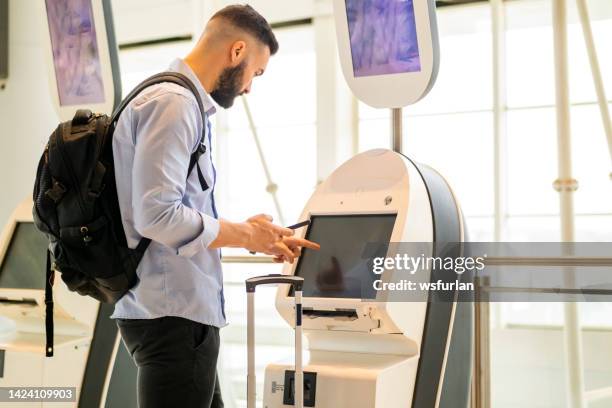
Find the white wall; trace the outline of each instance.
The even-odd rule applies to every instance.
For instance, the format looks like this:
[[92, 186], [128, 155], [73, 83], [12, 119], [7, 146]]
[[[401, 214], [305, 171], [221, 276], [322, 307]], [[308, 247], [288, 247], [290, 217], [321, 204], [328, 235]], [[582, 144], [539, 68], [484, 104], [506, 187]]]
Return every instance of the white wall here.
[[0, 91], [0, 226], [4, 225], [15, 206], [27, 196], [31, 196], [38, 159], [43, 151], [46, 141], [59, 120], [53, 108], [49, 88], [46, 56], [41, 45], [45, 27], [41, 22], [44, 15], [44, 1], [9, 0], [10, 15], [9, 22], [9, 76], [6, 88]]

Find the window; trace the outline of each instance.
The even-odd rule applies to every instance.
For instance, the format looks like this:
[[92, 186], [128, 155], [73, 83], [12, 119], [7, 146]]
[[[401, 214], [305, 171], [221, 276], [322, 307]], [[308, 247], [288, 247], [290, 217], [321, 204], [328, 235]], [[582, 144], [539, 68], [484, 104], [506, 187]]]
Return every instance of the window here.
[[[558, 215], [559, 211], [558, 195], [551, 186], [557, 175], [557, 147], [556, 136], [553, 43], [550, 1], [506, 2], [507, 24], [507, 68], [508, 128], [507, 132], [508, 146], [508, 190], [506, 240], [540, 241], [545, 240], [555, 241], [559, 239]], [[574, 197], [576, 216], [576, 239], [582, 241], [612, 240], [612, 192], [609, 178], [610, 162], [583, 38], [574, 3], [568, 1], [569, 13], [568, 42], [569, 47], [573, 174], [580, 184]], [[612, 57], [606, 51], [606, 40], [612, 33], [612, 4], [599, 0], [589, 2], [592, 25], [607, 94], [612, 91]]]
[[170, 64], [175, 58], [184, 57], [190, 51], [193, 44], [191, 41], [176, 41], [178, 42], [165, 43], [133, 48], [121, 49], [119, 55], [119, 64], [121, 71], [122, 89], [122, 93], [124, 97], [143, 80], [154, 74], [167, 70]]
[[[551, 2], [546, 0], [504, 2], [506, 17], [506, 139], [501, 179], [494, 179], [493, 74], [491, 7], [488, 3], [438, 8], [440, 34], [441, 62], [438, 80], [431, 93], [416, 105], [404, 108], [404, 129], [403, 152], [414, 160], [431, 165], [450, 182], [462, 206], [471, 240], [492, 242], [494, 235], [494, 216], [503, 218], [502, 239], [506, 241], [560, 241], [559, 196], [552, 186], [557, 176], [557, 141], [555, 107], [555, 88]], [[492, 407], [565, 406], [566, 395], [555, 390], [565, 389], [565, 352], [563, 345], [564, 305], [560, 303], [493, 303], [490, 308], [494, 323], [491, 335]], [[612, 191], [609, 178], [610, 160], [601, 122], [582, 34], [573, 2], [569, 2], [569, 43], [573, 173], [580, 186], [574, 197], [576, 217], [576, 241], [612, 241]], [[596, 389], [612, 382], [612, 353], [603, 352], [602, 342], [612, 341], [611, 303], [579, 303], [578, 308], [583, 331], [585, 382], [588, 391]], [[606, 0], [589, 0], [589, 5], [598, 52], [608, 96], [612, 95], [612, 55], [608, 51], [607, 43], [612, 36], [612, 3]], [[391, 124], [389, 110], [379, 110], [360, 104], [359, 115], [359, 150], [390, 146]], [[504, 214], [494, 214], [495, 184], [505, 188]], [[594, 403], [589, 406], [608, 406], [610, 398]]]
[[[264, 76], [254, 79], [251, 92], [247, 98], [266, 163], [274, 183], [278, 185], [278, 200], [285, 220], [280, 219], [271, 195], [266, 191], [267, 181], [242, 100], [238, 97], [232, 109], [220, 112], [215, 133], [214, 157], [219, 176], [216, 194], [220, 215], [231, 220], [239, 221], [260, 213], [271, 214], [277, 223], [293, 224], [297, 222], [305, 203], [316, 186], [316, 75], [313, 31], [310, 25], [275, 30], [280, 46], [278, 54], [271, 58]], [[230, 325], [221, 331], [222, 345], [220, 356], [220, 373], [226, 407], [246, 406], [246, 380], [247, 358], [246, 335], [246, 296], [244, 282], [247, 277], [281, 272], [281, 266], [268, 264], [224, 264], [226, 310]], [[285, 357], [291, 360], [293, 356], [293, 331], [276, 311], [274, 304], [276, 287], [263, 287], [257, 290], [256, 303], [256, 362], [258, 390], [263, 390], [265, 365]], [[249, 255], [243, 250], [226, 249], [224, 255]]]
[[[316, 101], [314, 39], [311, 26], [300, 26], [275, 31], [280, 45], [279, 53], [272, 57], [263, 76], [254, 79], [251, 92], [246, 97], [260, 141], [262, 150], [273, 181], [278, 185], [278, 198], [287, 224], [295, 223], [316, 184]], [[280, 222], [270, 194], [266, 192], [267, 183], [262, 163], [258, 155], [254, 137], [241, 99], [237, 98], [233, 108], [224, 112], [223, 122], [216, 133], [221, 156], [217, 156], [216, 163], [223, 181], [219, 181], [220, 214], [238, 220], [263, 212], [273, 215]]]

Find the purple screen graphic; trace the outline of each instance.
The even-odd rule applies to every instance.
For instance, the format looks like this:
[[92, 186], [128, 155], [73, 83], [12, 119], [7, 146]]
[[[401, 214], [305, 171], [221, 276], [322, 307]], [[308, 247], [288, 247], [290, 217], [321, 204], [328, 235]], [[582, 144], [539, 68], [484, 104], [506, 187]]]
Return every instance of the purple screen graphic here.
[[348, 22], [353, 69], [355, 77], [412, 72], [419, 72], [421, 68], [414, 13], [413, 0], [346, 0], [346, 7]]
[[52, 46], [53, 58], [60, 103], [62, 106], [104, 102], [104, 92], [98, 46], [92, 12], [91, 0], [46, 0], [47, 15]]

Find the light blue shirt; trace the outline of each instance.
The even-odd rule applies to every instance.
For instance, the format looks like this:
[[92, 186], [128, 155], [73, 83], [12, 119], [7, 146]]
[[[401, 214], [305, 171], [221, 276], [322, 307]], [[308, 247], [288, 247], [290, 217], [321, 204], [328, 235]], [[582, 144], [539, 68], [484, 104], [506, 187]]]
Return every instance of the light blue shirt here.
[[[163, 83], [146, 88], [126, 108], [119, 118], [113, 141], [113, 150], [117, 189], [123, 225], [129, 246], [134, 249], [142, 237], [149, 237], [152, 241], [137, 269], [139, 282], [116, 303], [113, 318], [142, 319], [175, 316], [218, 327], [226, 325], [224, 307], [222, 273], [219, 251], [207, 248], [218, 236], [219, 222], [214, 216], [212, 196], [214, 177], [209, 134], [202, 139], [205, 124], [194, 95], [187, 89], [172, 83]], [[197, 87], [208, 117], [216, 112], [215, 105], [189, 66], [178, 58], [170, 65], [170, 70], [186, 75]], [[200, 157], [199, 164], [209, 189], [203, 191], [195, 168], [188, 176], [190, 157], [201, 141], [206, 145], [206, 152]]]

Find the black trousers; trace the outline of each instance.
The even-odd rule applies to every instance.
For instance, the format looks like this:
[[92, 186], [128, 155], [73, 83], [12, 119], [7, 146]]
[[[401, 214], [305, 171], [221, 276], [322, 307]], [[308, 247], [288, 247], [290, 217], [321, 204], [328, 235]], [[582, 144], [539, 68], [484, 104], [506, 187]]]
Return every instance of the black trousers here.
[[220, 342], [218, 328], [177, 317], [163, 317], [155, 319], [117, 319], [117, 324], [126, 347], [138, 367], [138, 404], [140, 408], [163, 408], [167, 407], [202, 408], [223, 408], [216, 367]]

